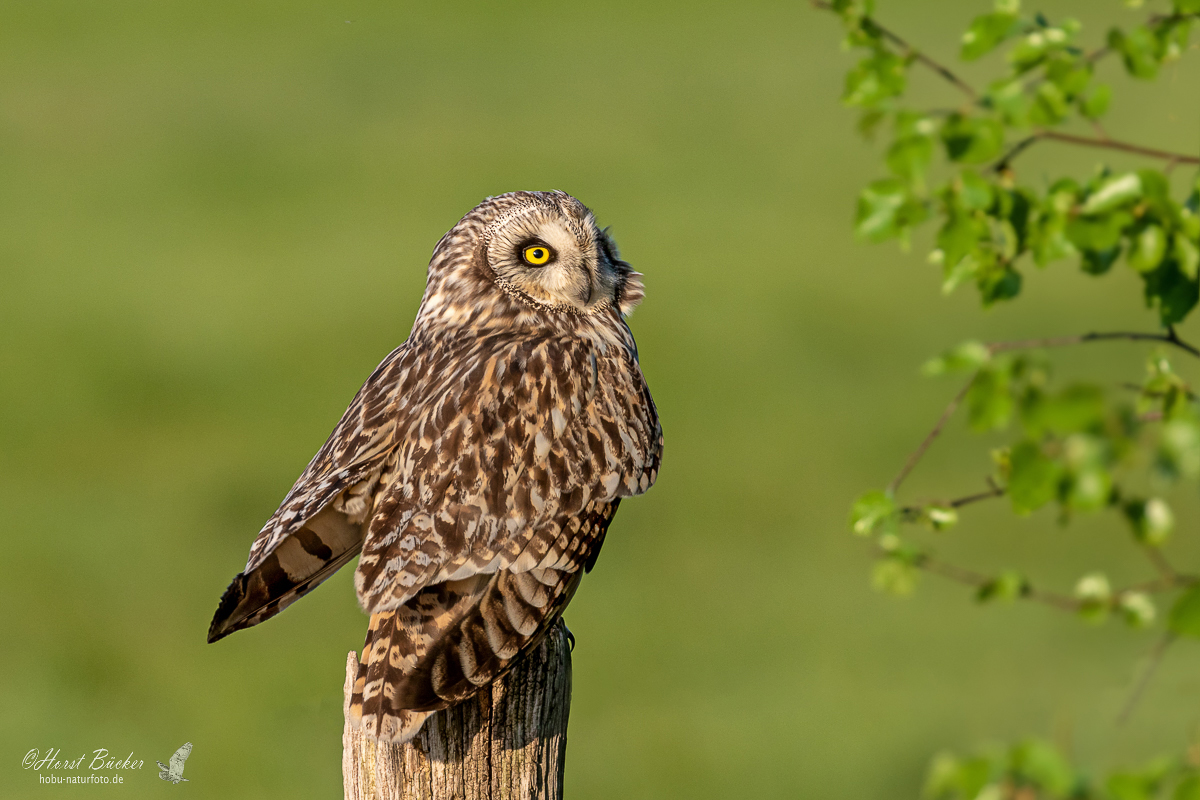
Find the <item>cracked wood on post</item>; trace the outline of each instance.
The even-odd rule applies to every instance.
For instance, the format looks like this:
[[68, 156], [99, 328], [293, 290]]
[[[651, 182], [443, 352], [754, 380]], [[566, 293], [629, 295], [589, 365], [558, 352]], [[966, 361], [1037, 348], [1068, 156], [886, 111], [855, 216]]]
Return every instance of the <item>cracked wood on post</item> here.
[[471, 698], [431, 716], [413, 740], [403, 745], [380, 744], [350, 726], [348, 708], [359, 661], [353, 651], [349, 653], [344, 694], [343, 775], [346, 800], [551, 800], [561, 800], [571, 688], [571, 657], [566, 629], [559, 621], [539, 646], [524, 656], [506, 675]]

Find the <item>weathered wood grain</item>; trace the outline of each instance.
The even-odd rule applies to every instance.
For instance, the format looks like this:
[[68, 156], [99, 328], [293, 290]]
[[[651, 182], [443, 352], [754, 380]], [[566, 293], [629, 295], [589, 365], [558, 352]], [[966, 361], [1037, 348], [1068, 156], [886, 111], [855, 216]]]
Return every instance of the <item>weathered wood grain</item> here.
[[381, 744], [364, 736], [349, 724], [348, 706], [359, 662], [356, 653], [349, 653], [344, 691], [346, 716], [343, 737], [343, 775], [346, 800], [561, 800], [571, 689], [571, 653], [566, 629], [559, 621], [537, 648], [521, 659], [504, 677], [472, 698], [432, 716], [413, 740], [403, 745]]

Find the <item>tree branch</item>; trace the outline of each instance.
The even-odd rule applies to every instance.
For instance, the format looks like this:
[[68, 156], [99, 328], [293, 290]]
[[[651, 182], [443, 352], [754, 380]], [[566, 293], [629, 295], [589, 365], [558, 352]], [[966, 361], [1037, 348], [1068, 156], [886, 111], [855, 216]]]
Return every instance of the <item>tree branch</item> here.
[[[993, 355], [1009, 351], [1068, 346], [1094, 342], [1122, 340], [1133, 341], [1153, 341], [1174, 346], [1196, 357], [1200, 357], [1200, 349], [1181, 339], [1174, 327], [1169, 326], [1167, 333], [1123, 332], [1093, 332], [1080, 335], [1000, 342], [987, 345], [988, 352]], [[894, 494], [934, 441], [941, 433], [945, 425], [960, 405], [976, 378], [977, 372], [955, 396], [939, 418], [933, 428], [906, 461], [903, 467], [886, 488], [889, 493]]]
[[[903, 50], [905, 55], [924, 65], [950, 83], [965, 94], [973, 101], [978, 101], [978, 94], [975, 89], [961, 79], [947, 67], [913, 47], [908, 42], [892, 31], [879, 24], [873, 17], [864, 16], [860, 24]], [[812, 6], [821, 10], [833, 10], [831, 3], [824, 0], [810, 0]]]

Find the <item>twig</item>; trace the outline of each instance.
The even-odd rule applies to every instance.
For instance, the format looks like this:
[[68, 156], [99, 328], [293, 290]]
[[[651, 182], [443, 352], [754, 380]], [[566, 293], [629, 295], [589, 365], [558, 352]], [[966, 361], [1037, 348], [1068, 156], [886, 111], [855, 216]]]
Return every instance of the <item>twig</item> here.
[[1041, 137], [1037, 134], [1033, 134], [1021, 140], [1002, 156], [992, 167], [992, 171], [996, 173], [1000, 173], [1008, 169], [1011, 161], [1026, 149], [1038, 141]]
[[901, 470], [889, 484], [887, 490], [889, 494], [893, 494], [919, 461], [932, 443], [938, 436], [947, 422], [957, 409], [974, 383], [978, 373], [975, 374], [960, 390], [945, 409], [932, 429], [918, 447], [909, 457]]
[[1134, 685], [1126, 702], [1117, 718], [1117, 725], [1123, 725], [1128, 720], [1161, 662], [1169, 645], [1176, 639], [1173, 633], [1167, 632], [1160, 638], [1151, 651], [1146, 664]]
[[947, 501], [923, 503], [907, 506], [900, 509], [900, 513], [913, 518], [920, 513], [925, 506], [932, 505], [941, 505], [955, 509], [978, 502], [1002, 496], [1006, 493], [1006, 488], [994, 484], [989, 478], [990, 490], [973, 494]]
[[[944, 562], [938, 561], [923, 555], [914, 561], [915, 565], [926, 571], [975, 588], [982, 588], [992, 583], [992, 579], [981, 573]], [[1075, 613], [1081, 608], [1081, 603], [1072, 597], [1058, 593], [1036, 589], [1027, 582], [1022, 585], [1020, 597], [1057, 608], [1057, 609]]]
[[1094, 50], [1083, 59], [1085, 63], [1093, 65], [1113, 52], [1112, 48], [1106, 45]]
[[[1162, 398], [1166, 396], [1168, 392], [1147, 390], [1142, 385], [1130, 382], [1121, 382], [1118, 387], [1142, 394], [1148, 397], [1158, 398]], [[1196, 393], [1189, 389], [1184, 391], [1188, 399], [1194, 401], [1200, 398]]]
[[[922, 570], [977, 589], [990, 585], [994, 580], [982, 573], [935, 559], [926, 553], [921, 553], [911, 563]], [[1196, 584], [1200, 578], [1188, 575], [1175, 575], [1170, 578], [1161, 578], [1117, 590], [1111, 594], [1111, 609], [1117, 608], [1121, 598], [1132, 593], [1157, 594]], [[1021, 587], [1020, 597], [1072, 613], [1078, 613], [1083, 607], [1083, 602], [1069, 595], [1035, 588], [1026, 580]]]
[[1051, 140], [1083, 146], [1121, 151], [1167, 160], [1170, 169], [1179, 164], [1200, 164], [1200, 156], [1177, 153], [1145, 147], [1104, 137], [1087, 137], [1050, 130], [1040, 130], [1019, 142], [998, 160], [992, 169], [997, 172], [1007, 169], [1014, 158], [1030, 146], [1040, 140]]
[[1179, 576], [1174, 569], [1167, 561], [1165, 557], [1159, 549], [1155, 547], [1143, 544], [1140, 548], [1146, 555], [1149, 560], [1165, 581], [1173, 585], [1175, 584]]
[[994, 485], [987, 491], [978, 493], [953, 500], [948, 505], [952, 508], [957, 508], [977, 502], [1003, 496], [1006, 492], [1006, 488]]
[[[908, 42], [895, 33], [879, 24], [875, 19], [869, 16], [863, 16], [862, 21], [863, 27], [875, 32], [898, 47], [903, 49], [905, 55], [912, 58], [938, 74], [968, 96], [974, 101], [979, 100], [977, 91], [944, 65], [911, 46]], [[823, 0], [810, 0], [813, 7], [823, 10], [832, 10], [832, 4]]]
[[1170, 577], [1161, 577], [1138, 584], [1131, 585], [1114, 593], [1115, 598], [1133, 593], [1156, 594], [1172, 591], [1176, 589], [1192, 586], [1200, 581], [1200, 577], [1184, 574], [1176, 574]]
[[1050, 130], [1040, 131], [1043, 138], [1085, 146], [1116, 150], [1169, 160], [1177, 163], [1200, 164], [1200, 156], [1174, 153], [1110, 139], [1090, 138]]
[[995, 343], [988, 345], [989, 352], [993, 354], [1016, 350], [1067, 346], [1091, 342], [1121, 340], [1138, 341], [1155, 341], [1174, 346], [1200, 358], [1200, 349], [1182, 340], [1172, 325], [1165, 334], [1138, 332], [1094, 332], [1080, 335]]

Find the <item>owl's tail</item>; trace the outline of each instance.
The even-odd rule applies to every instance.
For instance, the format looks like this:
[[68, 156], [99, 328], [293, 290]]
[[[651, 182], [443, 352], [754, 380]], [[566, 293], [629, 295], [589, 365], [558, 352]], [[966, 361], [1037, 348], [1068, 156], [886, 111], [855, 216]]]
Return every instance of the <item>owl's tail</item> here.
[[397, 702], [396, 689], [403, 679], [405, 666], [400, 656], [402, 631], [397, 630], [396, 623], [397, 611], [390, 611], [371, 615], [367, 637], [363, 649], [350, 703], [350, 720], [372, 738], [399, 743], [408, 742], [416, 735], [424, 722], [434, 711], [418, 711], [400, 708]]
[[504, 674], [524, 652], [538, 645], [560, 615], [576, 589], [584, 571], [537, 569], [516, 574], [504, 570], [427, 587], [399, 609], [372, 614], [350, 702], [350, 717], [369, 737], [398, 743], [412, 740], [430, 714], [468, 698]]

